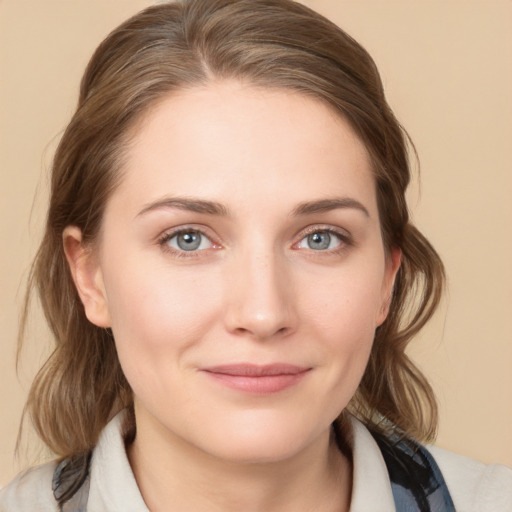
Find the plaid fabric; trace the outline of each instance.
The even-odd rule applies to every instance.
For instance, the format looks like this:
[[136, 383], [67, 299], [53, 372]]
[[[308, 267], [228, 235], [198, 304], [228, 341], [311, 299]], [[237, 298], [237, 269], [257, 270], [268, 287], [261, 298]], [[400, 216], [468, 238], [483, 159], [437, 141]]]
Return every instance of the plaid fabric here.
[[60, 512], [86, 512], [89, 490], [89, 486], [90, 480], [89, 475], [89, 471], [92, 452], [65, 459], [58, 464], [54, 472], [52, 482], [52, 488], [54, 497], [58, 504]]
[[387, 467], [390, 478], [393, 495], [397, 512], [455, 512], [455, 508], [446, 484], [441, 472], [433, 457], [426, 449], [416, 442], [408, 438], [390, 438], [373, 433], [374, 438], [379, 446]]

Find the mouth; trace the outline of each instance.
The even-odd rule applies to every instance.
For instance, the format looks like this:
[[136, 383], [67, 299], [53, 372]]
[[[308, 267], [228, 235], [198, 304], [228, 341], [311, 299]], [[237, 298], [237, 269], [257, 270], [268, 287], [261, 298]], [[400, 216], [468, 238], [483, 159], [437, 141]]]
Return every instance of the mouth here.
[[260, 395], [277, 393], [293, 386], [301, 381], [311, 369], [311, 368], [281, 363], [266, 365], [243, 364], [237, 364], [223, 365], [204, 368], [201, 371], [220, 384], [241, 392]]

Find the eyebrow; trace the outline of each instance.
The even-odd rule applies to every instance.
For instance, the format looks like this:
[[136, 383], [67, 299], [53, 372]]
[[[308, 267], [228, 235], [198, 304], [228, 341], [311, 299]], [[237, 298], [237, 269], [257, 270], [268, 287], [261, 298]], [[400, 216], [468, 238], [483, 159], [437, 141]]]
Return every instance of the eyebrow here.
[[141, 216], [151, 211], [164, 208], [173, 208], [205, 214], [221, 216], [229, 216], [229, 211], [225, 206], [217, 202], [192, 198], [178, 197], [166, 198], [146, 205], [136, 216]]
[[360, 211], [365, 214], [366, 217], [370, 217], [368, 209], [360, 202], [352, 198], [344, 197], [346, 198], [333, 198], [301, 203], [295, 207], [291, 214], [294, 216], [299, 216], [326, 212], [338, 209], [355, 209]]
[[[218, 202], [193, 198], [181, 197], [172, 197], [159, 200], [145, 206], [136, 216], [141, 216], [151, 211], [166, 208], [175, 208], [196, 213], [220, 216], [225, 217], [230, 216], [229, 210], [222, 204]], [[362, 203], [352, 198], [331, 198], [300, 203], [291, 211], [291, 216], [301, 216], [319, 213], [323, 213], [337, 209], [355, 209], [361, 211], [365, 216], [370, 217], [369, 211]]]

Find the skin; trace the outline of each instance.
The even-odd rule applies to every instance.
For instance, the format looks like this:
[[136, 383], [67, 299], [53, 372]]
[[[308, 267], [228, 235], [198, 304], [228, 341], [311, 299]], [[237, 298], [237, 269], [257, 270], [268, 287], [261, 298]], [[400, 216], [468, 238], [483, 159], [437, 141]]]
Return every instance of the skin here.
[[[151, 510], [295, 510], [349, 510], [351, 482], [351, 461], [338, 450], [331, 438], [331, 423], [347, 405], [356, 390], [368, 360], [376, 327], [385, 320], [400, 255], [397, 250], [386, 253], [382, 242], [374, 181], [367, 151], [346, 121], [320, 102], [291, 91], [263, 89], [236, 82], [219, 82], [178, 92], [157, 104], [137, 127], [119, 185], [107, 203], [101, 233], [94, 248], [83, 246], [79, 229], [70, 225], [64, 232], [64, 247], [89, 320], [99, 326], [112, 327], [121, 364], [135, 395], [137, 437], [127, 452], [144, 499]], [[203, 370], [212, 366], [236, 363], [270, 364], [280, 362], [308, 369], [295, 385], [274, 393], [249, 393], [228, 387]], [[188, 252], [180, 248], [176, 228], [200, 236], [200, 247]], [[217, 210], [198, 211], [198, 200], [214, 202]], [[327, 240], [328, 248], [314, 243]]]

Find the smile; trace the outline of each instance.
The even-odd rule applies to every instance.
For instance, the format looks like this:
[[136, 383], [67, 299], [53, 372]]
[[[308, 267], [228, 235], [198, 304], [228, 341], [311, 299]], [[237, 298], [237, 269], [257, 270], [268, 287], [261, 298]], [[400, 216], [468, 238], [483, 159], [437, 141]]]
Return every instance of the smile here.
[[240, 364], [216, 366], [200, 370], [219, 383], [233, 389], [246, 393], [263, 395], [276, 393], [284, 390], [298, 383], [311, 369], [310, 368], [278, 363], [279, 364], [266, 365], [262, 366], [250, 364]]

